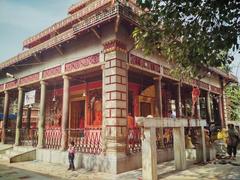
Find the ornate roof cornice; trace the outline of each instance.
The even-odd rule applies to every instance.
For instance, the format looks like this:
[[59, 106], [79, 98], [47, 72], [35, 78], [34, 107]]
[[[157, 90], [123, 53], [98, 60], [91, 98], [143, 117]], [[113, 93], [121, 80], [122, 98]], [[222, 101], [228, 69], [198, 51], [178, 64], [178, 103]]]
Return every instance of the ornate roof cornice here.
[[99, 1], [95, 1], [87, 5], [87, 6], [72, 14], [66, 18], [60, 21], [55, 23], [51, 26], [47, 28], [39, 33], [27, 39], [23, 42], [23, 47], [27, 48], [31, 48], [39, 44], [40, 44], [53, 36], [60, 33], [65, 30], [71, 28], [71, 26], [75, 24], [88, 15], [88, 16], [91, 14], [108, 5], [110, 6], [111, 4], [111, 0], [97, 0]]
[[92, 27], [97, 26], [105, 22], [114, 18], [118, 15], [119, 15], [124, 18], [131, 21], [133, 23], [137, 21], [137, 17], [136, 12], [134, 12], [129, 8], [121, 4], [115, 4], [114, 6], [110, 6], [108, 7], [96, 14], [94, 14], [89, 17], [79, 21], [78, 23], [68, 30], [51, 38], [40, 44], [36, 45], [36, 46], [21, 53], [0, 64], [0, 69], [2, 69], [10, 66], [20, 62], [36, 54], [46, 50], [50, 48], [53, 48], [63, 43], [72, 39], [82, 32]]

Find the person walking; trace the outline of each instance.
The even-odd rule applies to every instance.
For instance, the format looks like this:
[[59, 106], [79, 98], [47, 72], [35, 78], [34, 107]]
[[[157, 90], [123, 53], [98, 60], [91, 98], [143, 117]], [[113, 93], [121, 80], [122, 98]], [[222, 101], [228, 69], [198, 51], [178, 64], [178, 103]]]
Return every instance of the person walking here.
[[239, 138], [239, 134], [236, 129], [235, 129], [233, 124], [228, 124], [228, 132], [227, 147], [227, 151], [229, 155], [229, 158], [233, 160], [236, 160], [237, 147]]

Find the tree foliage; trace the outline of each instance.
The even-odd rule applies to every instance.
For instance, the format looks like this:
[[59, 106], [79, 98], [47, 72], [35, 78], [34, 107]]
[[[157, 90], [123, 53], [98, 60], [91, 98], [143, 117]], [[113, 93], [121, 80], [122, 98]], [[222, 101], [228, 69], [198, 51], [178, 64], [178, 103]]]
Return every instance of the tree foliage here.
[[176, 68], [177, 74], [185, 73], [187, 76], [196, 77], [202, 68], [213, 67], [219, 67], [228, 65], [233, 61], [233, 57], [228, 53], [231, 48], [233, 52], [239, 50], [238, 39], [240, 32], [240, 2], [237, 0], [194, 0], [137, 0], [138, 5], [141, 7], [144, 13], [139, 17], [139, 26], [134, 30], [133, 35], [137, 48], [141, 48], [146, 54], [156, 53], [165, 56], [170, 61], [174, 62]]
[[229, 111], [231, 120], [236, 121], [240, 121], [240, 86], [237, 84], [229, 84], [231, 85], [227, 86], [225, 91], [229, 101]]

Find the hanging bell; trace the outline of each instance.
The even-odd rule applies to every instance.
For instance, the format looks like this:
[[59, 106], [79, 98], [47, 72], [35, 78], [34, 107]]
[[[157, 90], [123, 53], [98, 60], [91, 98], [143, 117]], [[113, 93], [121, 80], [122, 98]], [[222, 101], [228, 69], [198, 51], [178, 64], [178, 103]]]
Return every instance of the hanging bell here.
[[56, 99], [55, 94], [52, 100], [54, 103], [56, 100]]

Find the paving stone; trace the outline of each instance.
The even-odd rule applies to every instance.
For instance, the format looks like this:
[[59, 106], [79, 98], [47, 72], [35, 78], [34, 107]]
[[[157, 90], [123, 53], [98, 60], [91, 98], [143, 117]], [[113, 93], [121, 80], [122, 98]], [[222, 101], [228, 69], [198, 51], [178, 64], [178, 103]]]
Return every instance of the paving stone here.
[[[69, 179], [73, 180], [77, 179], [88, 180], [136, 180], [141, 179], [142, 175], [141, 169], [136, 170], [123, 173], [117, 175], [113, 175], [101, 172], [92, 171], [84, 169], [78, 169], [75, 171], [68, 171], [66, 167], [61, 165], [48, 163], [37, 161], [23, 162], [10, 164], [0, 160], [0, 179], [8, 180], [17, 179], [46, 179], [57, 179], [55, 180], [64, 179]], [[185, 171], [175, 171], [174, 165], [174, 161], [162, 163], [158, 165], [158, 175], [159, 179], [173, 180], [192, 179], [207, 179], [205, 180], [214, 179], [223, 179], [221, 180], [230, 179], [240, 179], [240, 173], [239, 168], [240, 160], [239, 156], [236, 161], [232, 161], [228, 160], [226, 164], [220, 164], [221, 160], [217, 160], [215, 165], [213, 161], [206, 165], [201, 165], [196, 164], [191, 166]]]

